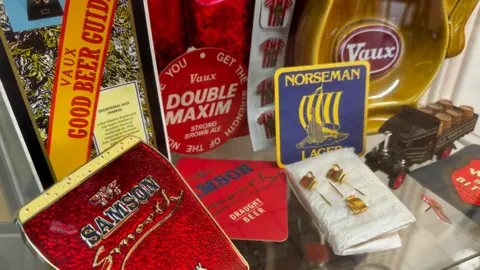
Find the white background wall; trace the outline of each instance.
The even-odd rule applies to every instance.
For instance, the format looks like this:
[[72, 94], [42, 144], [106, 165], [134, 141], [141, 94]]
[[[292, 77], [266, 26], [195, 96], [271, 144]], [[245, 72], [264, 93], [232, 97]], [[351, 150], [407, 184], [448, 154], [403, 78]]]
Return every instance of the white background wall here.
[[[466, 46], [463, 52], [459, 55], [453, 58], [445, 60], [436, 78], [427, 92], [421, 99], [420, 103], [424, 105], [438, 100], [444, 98], [452, 100], [455, 105], [469, 105], [475, 108], [476, 113], [480, 113], [480, 26], [479, 5], [477, 7], [470, 18], [465, 30], [466, 40]], [[460, 142], [464, 144], [475, 143], [480, 145], [480, 124], [477, 124], [475, 132], [463, 138]]]

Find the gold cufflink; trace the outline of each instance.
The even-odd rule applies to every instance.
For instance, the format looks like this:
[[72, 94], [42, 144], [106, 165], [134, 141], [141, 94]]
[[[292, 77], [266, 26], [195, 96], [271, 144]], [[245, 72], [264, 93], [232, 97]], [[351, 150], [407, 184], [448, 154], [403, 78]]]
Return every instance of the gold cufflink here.
[[357, 214], [366, 211], [368, 208], [365, 204], [361, 199], [356, 197], [353, 195], [345, 198], [347, 202], [347, 205], [350, 209], [353, 214]]
[[300, 184], [305, 188], [311, 191], [314, 189], [317, 184], [317, 182], [312, 172], [310, 170], [305, 176], [304, 175], [300, 181]]
[[342, 184], [345, 179], [345, 173], [344, 173], [342, 168], [337, 164], [334, 164], [330, 170], [327, 173], [326, 177], [331, 180], [335, 182]]
[[344, 197], [342, 193], [330, 182], [328, 182], [333, 189], [347, 202], [347, 206], [351, 211], [353, 215], [366, 211], [369, 207], [359, 198], [353, 195], [346, 197]]
[[337, 183], [344, 184], [346, 184], [364, 196], [366, 196], [363, 192], [349, 184], [345, 179], [346, 179], [346, 174], [345, 174], [343, 169], [337, 164], [334, 164], [330, 170], [327, 173], [326, 177], [331, 180]]
[[305, 176], [304, 175], [300, 181], [300, 185], [306, 189], [310, 191], [316, 190], [320, 195], [323, 200], [330, 206], [332, 206], [330, 202], [316, 189], [315, 188], [317, 184], [316, 178], [315, 177], [311, 171], [309, 171]]

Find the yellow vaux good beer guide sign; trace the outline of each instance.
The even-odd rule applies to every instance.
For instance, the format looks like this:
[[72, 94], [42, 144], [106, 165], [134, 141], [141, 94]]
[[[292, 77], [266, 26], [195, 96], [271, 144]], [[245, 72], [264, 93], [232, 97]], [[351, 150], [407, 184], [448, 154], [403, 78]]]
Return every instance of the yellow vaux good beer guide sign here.
[[52, 104], [48, 135], [47, 149], [56, 178], [59, 180], [79, 167], [89, 159], [90, 155], [97, 103], [102, 79], [104, 65], [110, 39], [110, 34], [117, 2], [116, 0], [67, 0], [65, 4], [65, 13], [63, 20], [52, 97]]

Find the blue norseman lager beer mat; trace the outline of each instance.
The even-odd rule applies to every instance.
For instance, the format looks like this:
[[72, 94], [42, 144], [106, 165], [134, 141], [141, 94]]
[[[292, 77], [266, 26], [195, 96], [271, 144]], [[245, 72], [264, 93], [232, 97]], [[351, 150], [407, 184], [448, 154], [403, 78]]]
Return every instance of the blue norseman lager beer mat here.
[[363, 154], [365, 145], [367, 110], [367, 103], [369, 84], [369, 64], [365, 61], [297, 67], [281, 68], [275, 74], [275, 102], [277, 162], [280, 167], [328, 152], [346, 147], [353, 147], [356, 154]]
[[412, 171], [409, 175], [423, 186], [436, 194], [478, 224], [480, 223], [480, 145], [468, 145], [449, 157]]

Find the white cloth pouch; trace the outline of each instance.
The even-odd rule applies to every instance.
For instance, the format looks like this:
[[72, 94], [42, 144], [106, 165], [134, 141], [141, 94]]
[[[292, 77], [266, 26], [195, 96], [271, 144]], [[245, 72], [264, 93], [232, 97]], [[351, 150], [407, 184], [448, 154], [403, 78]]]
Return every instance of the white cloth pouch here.
[[[327, 153], [289, 165], [286, 170], [290, 185], [301, 203], [310, 214], [314, 222], [325, 236], [336, 255], [349, 255], [386, 250], [401, 247], [401, 241], [397, 231], [413, 223], [416, 219], [410, 212], [389, 189], [364, 163], [354, 152], [352, 147]], [[346, 183], [341, 184], [330, 181], [344, 196], [354, 195], [362, 200], [369, 208], [365, 211], [354, 215], [348, 207], [345, 200], [329, 185], [325, 175], [334, 164], [338, 164], [344, 171]], [[300, 181], [311, 170], [317, 181], [316, 188], [312, 192], [300, 185]], [[321, 197], [320, 193], [333, 205], [329, 206]], [[362, 195], [354, 190], [354, 187], [363, 192], [366, 196]]]

